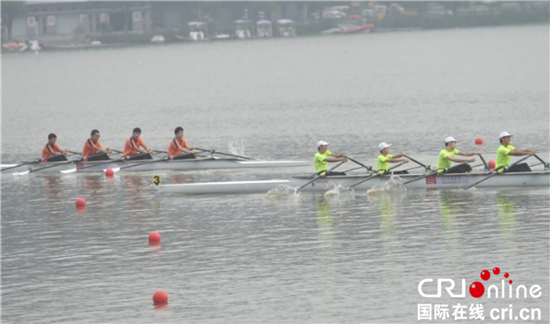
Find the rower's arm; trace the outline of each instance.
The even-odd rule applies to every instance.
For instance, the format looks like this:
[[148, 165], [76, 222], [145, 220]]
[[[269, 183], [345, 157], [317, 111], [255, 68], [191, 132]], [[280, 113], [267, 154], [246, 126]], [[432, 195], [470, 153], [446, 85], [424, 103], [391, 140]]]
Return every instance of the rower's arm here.
[[343, 161], [344, 158], [341, 157], [337, 158], [333, 158], [327, 157], [326, 159], [325, 157], [323, 161], [331, 163], [334, 162], [338, 162]]
[[92, 146], [98, 151], [105, 153], [110, 153], [111, 151], [111, 149], [109, 148], [104, 149], [98, 146], [94, 145]]
[[394, 158], [390, 159], [386, 159], [385, 162], [393, 163], [400, 162], [406, 162], [410, 161], [408, 159], [400, 158], [395, 158], [395, 155]]
[[516, 149], [514, 150], [509, 152], [508, 155], [515, 156], [532, 155], [533, 155], [536, 153], [532, 150], [526, 150]]
[[465, 156], [469, 156], [480, 155], [480, 153], [478, 152], [460, 152], [455, 155]]
[[347, 157], [347, 154], [343, 153], [331, 153], [331, 156], [338, 157], [338, 158]]
[[454, 162], [474, 162], [475, 160], [475, 158], [466, 159], [462, 159], [449, 156], [447, 156], [446, 159]]
[[142, 146], [144, 149], [145, 150], [141, 153], [151, 153], [154, 151], [148, 147], [144, 144]]

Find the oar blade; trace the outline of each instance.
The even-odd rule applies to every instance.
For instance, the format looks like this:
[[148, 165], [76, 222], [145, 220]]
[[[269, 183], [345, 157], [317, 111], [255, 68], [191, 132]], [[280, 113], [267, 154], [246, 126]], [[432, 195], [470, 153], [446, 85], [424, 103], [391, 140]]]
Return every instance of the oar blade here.
[[14, 176], [18, 176], [27, 175], [31, 172], [29, 170], [25, 171], [12, 173]]
[[74, 169], [65, 170], [61, 170], [60, 173], [64, 174], [68, 174], [73, 173], [77, 171], [77, 168], [72, 168]]

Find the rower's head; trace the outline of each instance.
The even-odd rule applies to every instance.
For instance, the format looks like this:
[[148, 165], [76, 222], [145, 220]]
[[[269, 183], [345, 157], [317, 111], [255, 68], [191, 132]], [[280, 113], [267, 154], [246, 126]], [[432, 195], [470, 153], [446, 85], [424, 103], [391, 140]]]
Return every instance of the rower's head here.
[[378, 149], [382, 155], [387, 155], [389, 153], [390, 149], [390, 146], [393, 144], [388, 144], [384, 142], [383, 142], [378, 145]]
[[91, 139], [95, 142], [97, 142], [99, 140], [100, 136], [100, 134], [98, 130], [95, 129], [91, 131]]
[[510, 141], [511, 141], [511, 137], [513, 137], [513, 135], [507, 132], [502, 132], [501, 134], [500, 132], [499, 139], [501, 144], [506, 146], [509, 145]]
[[133, 140], [137, 140], [140, 137], [141, 133], [141, 129], [139, 127], [135, 127], [133, 131], [132, 136], [135, 139]]
[[459, 143], [453, 138], [455, 137], [447, 137], [444, 141], [444, 142], [446, 149], [450, 150], [454, 150], [456, 148], [456, 144]]
[[329, 143], [325, 141], [322, 140], [317, 142], [317, 148], [319, 153], [325, 153], [327, 151]]
[[57, 136], [55, 135], [57, 134], [51, 133], [48, 136], [48, 140], [49, 144], [53, 144], [52, 145], [56, 143]]
[[184, 129], [181, 127], [177, 127], [174, 132], [176, 137], [180, 139], [183, 138], [184, 134]]

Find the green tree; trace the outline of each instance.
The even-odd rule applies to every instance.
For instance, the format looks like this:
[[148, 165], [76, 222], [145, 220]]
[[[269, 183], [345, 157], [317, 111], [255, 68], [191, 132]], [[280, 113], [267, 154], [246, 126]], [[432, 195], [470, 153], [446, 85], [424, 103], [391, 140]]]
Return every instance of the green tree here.
[[1, 10], [2, 26], [6, 28], [8, 32], [8, 40], [12, 40], [12, 29], [13, 21], [16, 17], [23, 16], [26, 12], [26, 3], [21, 1], [1, 1]]

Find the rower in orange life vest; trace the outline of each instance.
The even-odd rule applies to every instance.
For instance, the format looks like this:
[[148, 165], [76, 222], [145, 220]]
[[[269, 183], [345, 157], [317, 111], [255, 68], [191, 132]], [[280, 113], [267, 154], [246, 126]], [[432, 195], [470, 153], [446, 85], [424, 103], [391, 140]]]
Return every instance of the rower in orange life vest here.
[[195, 159], [196, 152], [193, 146], [188, 145], [187, 141], [183, 138], [184, 134], [184, 131], [182, 127], [177, 127], [174, 132], [176, 136], [171, 142], [168, 149], [168, 153], [170, 160], [191, 159]]
[[125, 160], [135, 160], [152, 159], [151, 152], [152, 154], [153, 150], [147, 147], [144, 142], [140, 137], [141, 133], [141, 129], [136, 127], [133, 131], [132, 137], [128, 138], [126, 141], [123, 153]]
[[44, 147], [42, 153], [42, 162], [51, 162], [64, 161], [68, 161], [66, 157], [68, 150], [62, 150], [56, 143], [57, 137], [54, 133], [48, 134], [48, 143]]
[[91, 133], [91, 137], [85, 142], [83, 150], [83, 161], [93, 161], [110, 160], [108, 154], [113, 151], [109, 148], [104, 149], [102, 145], [99, 141], [100, 135], [99, 131], [94, 129]]

